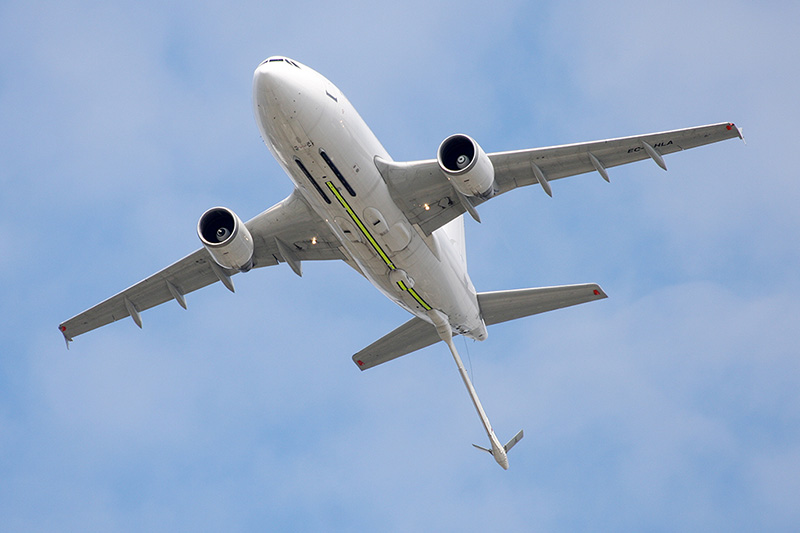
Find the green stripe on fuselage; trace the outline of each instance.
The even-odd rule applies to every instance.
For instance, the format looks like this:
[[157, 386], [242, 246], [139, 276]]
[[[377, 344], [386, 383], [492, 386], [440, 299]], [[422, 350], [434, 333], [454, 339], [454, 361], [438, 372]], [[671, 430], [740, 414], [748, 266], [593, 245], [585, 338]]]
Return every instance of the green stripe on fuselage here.
[[[391, 260], [371, 234], [367, 228], [357, 215], [332, 182], [328, 181], [326, 185], [342, 206], [376, 252], [391, 270], [397, 270], [397, 268]], [[426, 303], [417, 292], [406, 286], [402, 281], [397, 283], [401, 290], [408, 292], [425, 310], [432, 310], [431, 306]]]

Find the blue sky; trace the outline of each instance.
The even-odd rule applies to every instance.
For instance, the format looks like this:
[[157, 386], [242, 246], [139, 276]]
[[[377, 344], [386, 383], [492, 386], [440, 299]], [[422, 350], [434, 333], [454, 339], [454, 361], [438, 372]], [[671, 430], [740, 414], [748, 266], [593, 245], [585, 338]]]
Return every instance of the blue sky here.
[[[497, 530], [796, 530], [800, 523], [800, 360], [797, 349], [800, 221], [795, 139], [800, 88], [799, 6], [793, 2], [495, 2], [412, 2], [387, 7], [365, 2], [314, 3], [11, 2], [0, 3], [0, 220], [6, 236], [0, 242], [0, 520], [8, 531]], [[517, 191], [481, 206], [482, 225], [467, 221], [469, 265], [479, 291], [597, 281], [611, 297], [606, 301], [493, 327], [486, 343], [458, 343], [501, 440], [524, 428], [527, 436], [511, 455], [508, 473], [469, 445], [486, 439], [447, 350], [438, 345], [362, 374], [349, 357], [408, 318], [344, 264], [307, 263], [301, 280], [285, 264], [236, 277], [235, 296], [218, 284], [188, 296], [188, 312], [170, 304], [143, 313], [142, 332], [129, 319], [78, 338], [66, 352], [57, 324], [196, 249], [195, 221], [207, 207], [226, 204], [246, 220], [290, 194], [290, 183], [261, 142], [250, 108], [252, 72], [261, 60], [276, 53], [293, 57], [326, 75], [346, 94], [396, 160], [431, 158], [443, 137], [460, 131], [474, 136], [487, 152], [584, 141], [726, 121], [743, 125], [748, 144], [731, 141], [667, 157], [668, 174], [649, 161], [611, 170], [610, 186], [595, 174], [557, 181], [552, 200], [536, 187]]]

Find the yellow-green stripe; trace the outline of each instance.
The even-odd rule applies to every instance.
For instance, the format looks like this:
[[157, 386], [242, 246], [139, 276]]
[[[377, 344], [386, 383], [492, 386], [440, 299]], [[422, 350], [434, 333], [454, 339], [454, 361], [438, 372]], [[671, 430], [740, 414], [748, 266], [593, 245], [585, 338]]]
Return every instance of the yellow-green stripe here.
[[414, 289], [408, 288], [407, 290], [412, 296], [423, 308], [427, 310], [432, 310], [431, 306], [426, 303], [418, 294]]
[[340, 203], [368, 240], [375, 250], [389, 267], [393, 270], [397, 269], [392, 262], [372, 236], [359, 218], [346, 201], [332, 182], [329, 181], [325, 183]]
[[[382, 249], [378, 242], [373, 237], [366, 227], [332, 182], [328, 181], [326, 185], [364, 235], [377, 253], [391, 270], [398, 270], [388, 256]], [[424, 309], [428, 310], [432, 309], [421, 297], [418, 293], [411, 288], [407, 287], [401, 280], [398, 285], [401, 289], [409, 293]]]

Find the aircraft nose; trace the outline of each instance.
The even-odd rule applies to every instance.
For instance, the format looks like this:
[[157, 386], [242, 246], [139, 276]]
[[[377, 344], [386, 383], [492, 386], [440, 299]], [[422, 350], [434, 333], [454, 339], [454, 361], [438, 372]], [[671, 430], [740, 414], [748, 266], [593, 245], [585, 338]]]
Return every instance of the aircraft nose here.
[[265, 93], [270, 93], [280, 89], [285, 82], [280, 70], [269, 64], [268, 60], [259, 65], [254, 74], [254, 94], [261, 95]]
[[254, 72], [254, 92], [258, 93], [270, 93], [280, 97], [286, 97], [300, 90], [300, 86], [301, 70], [299, 65], [290, 59], [278, 56], [274, 56], [263, 61]]
[[284, 57], [274, 56], [262, 62], [255, 70], [253, 82], [253, 93], [254, 111], [264, 139], [276, 139], [282, 135], [295, 139], [306, 139], [318, 122], [324, 108], [321, 104], [319, 85], [318, 75], [312, 70]]
[[272, 57], [261, 63], [254, 73], [253, 88], [253, 97], [256, 105], [287, 117], [296, 118], [310, 113], [315, 106], [308, 106], [307, 96], [313, 93], [313, 78], [296, 63], [287, 58], [279, 57]]

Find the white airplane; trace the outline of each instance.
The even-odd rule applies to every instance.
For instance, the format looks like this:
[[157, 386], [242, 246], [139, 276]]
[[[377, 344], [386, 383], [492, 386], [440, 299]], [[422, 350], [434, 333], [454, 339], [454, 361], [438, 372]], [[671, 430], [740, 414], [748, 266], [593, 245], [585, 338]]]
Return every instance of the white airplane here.
[[80, 334], [129, 316], [141, 328], [140, 312], [173, 299], [186, 309], [185, 294], [219, 281], [233, 292], [232, 274], [284, 262], [299, 276], [303, 261], [339, 259], [347, 263], [414, 318], [352, 356], [359, 369], [364, 370], [443, 340], [447, 344], [489, 439], [490, 448], [474, 446], [491, 454], [504, 469], [508, 468], [507, 452], [524, 436], [522, 430], [504, 446], [496, 436], [453, 342], [453, 334], [485, 341], [489, 325], [607, 297], [598, 284], [588, 284], [477, 293], [466, 270], [463, 213], [480, 222], [476, 206], [520, 186], [538, 184], [552, 197], [551, 180], [595, 171], [609, 182], [607, 168], [649, 158], [666, 170], [663, 155], [743, 135], [731, 122], [645, 135], [544, 148], [486, 154], [475, 140], [464, 134], [451, 135], [440, 144], [436, 159], [395, 163], [344, 95], [327, 78], [290, 58], [274, 56], [261, 63], [255, 71], [253, 85], [254, 114], [264, 141], [296, 187], [285, 199], [244, 224], [232, 210], [216, 206], [201, 215], [196, 229], [203, 248], [59, 325], [67, 344]]

